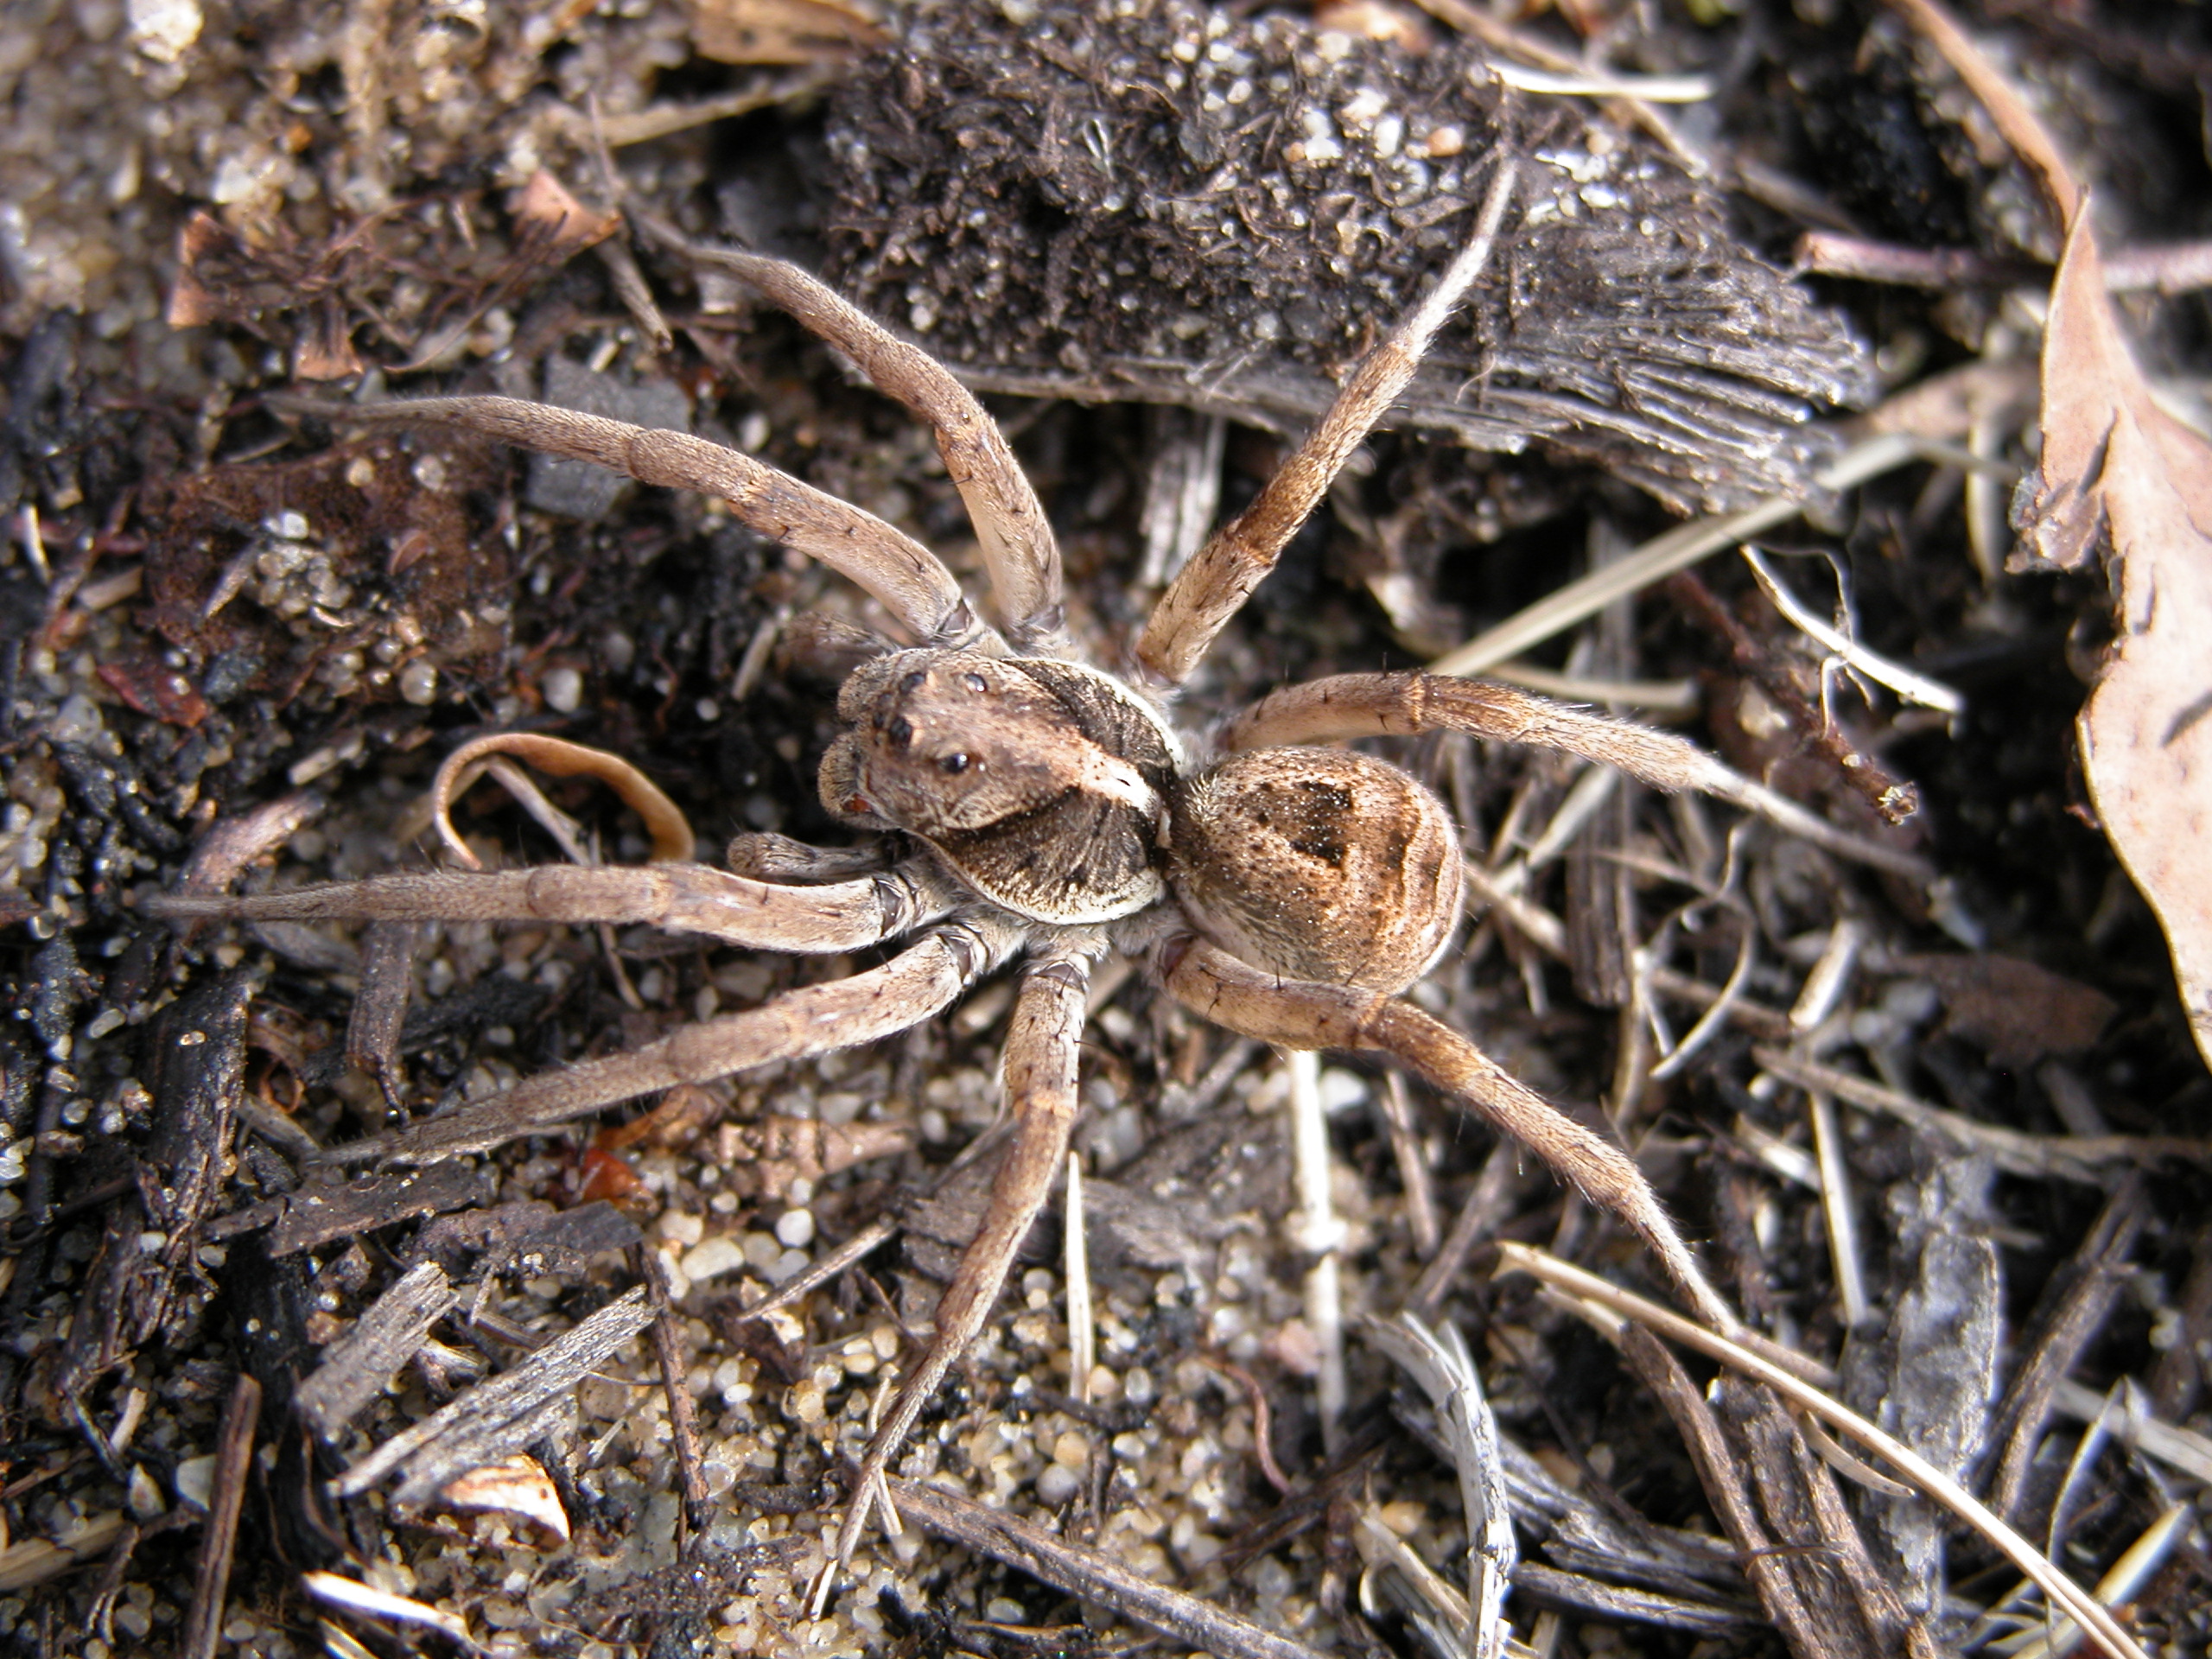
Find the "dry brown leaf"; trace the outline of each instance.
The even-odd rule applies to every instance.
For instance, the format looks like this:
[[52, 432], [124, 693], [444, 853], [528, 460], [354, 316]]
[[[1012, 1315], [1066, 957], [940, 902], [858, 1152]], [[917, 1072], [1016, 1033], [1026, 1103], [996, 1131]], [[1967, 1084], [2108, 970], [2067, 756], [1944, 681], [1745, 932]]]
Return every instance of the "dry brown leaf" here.
[[480, 1467], [450, 1482], [441, 1495], [445, 1506], [460, 1512], [500, 1515], [538, 1530], [556, 1546], [566, 1543], [571, 1536], [569, 1522], [555, 1486], [541, 1465], [529, 1455], [518, 1454], [495, 1464]]
[[595, 212], [583, 206], [550, 173], [540, 168], [513, 194], [510, 205], [519, 236], [530, 245], [536, 258], [547, 266], [556, 265], [613, 234], [622, 223], [618, 213]]
[[1899, 968], [1924, 976], [1937, 987], [1946, 1008], [1945, 1031], [1980, 1047], [1999, 1066], [2023, 1070], [2045, 1056], [2078, 1053], [2094, 1044], [2118, 1011], [2116, 1003], [2096, 989], [2019, 958], [1991, 953], [1980, 955], [1919, 956], [1900, 958]]
[[2201, 1052], [2212, 1064], [2212, 873], [2204, 855], [2212, 840], [2212, 445], [2158, 407], [2123, 339], [2106, 291], [2100, 257], [2085, 208], [2074, 215], [2051, 297], [2042, 370], [2044, 408], [2041, 465], [2016, 513], [2023, 544], [2014, 568], [2041, 563], [2075, 570], [2104, 546], [2117, 597], [2115, 648], [2078, 724], [2089, 791], [2110, 841], [2165, 931], [2185, 1008]]

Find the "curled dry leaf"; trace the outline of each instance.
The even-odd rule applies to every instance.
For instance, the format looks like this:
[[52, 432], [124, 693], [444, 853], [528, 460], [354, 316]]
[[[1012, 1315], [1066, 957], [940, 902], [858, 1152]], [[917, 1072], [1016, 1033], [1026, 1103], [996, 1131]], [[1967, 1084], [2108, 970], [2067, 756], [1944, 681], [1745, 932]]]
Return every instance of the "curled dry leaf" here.
[[457, 860], [473, 870], [481, 865], [449, 822], [452, 803], [481, 775], [484, 762], [497, 755], [512, 756], [551, 776], [590, 776], [610, 786], [645, 823], [655, 861], [687, 861], [694, 856], [696, 840], [682, 810], [639, 770], [611, 753], [540, 734], [493, 734], [461, 746], [442, 764], [433, 785], [431, 804], [434, 825], [442, 841]]
[[2212, 831], [2212, 446], [2157, 405], [2119, 330], [2086, 212], [2075, 212], [2052, 293], [2042, 368], [2044, 402], [2042, 461], [2015, 505], [2023, 550], [2014, 564], [2078, 569], [2105, 546], [2118, 601], [2115, 648], [2079, 722], [2088, 789], [2110, 841], [2164, 929], [2184, 1006], [2200, 1052], [2212, 1062], [2212, 879], [2202, 854]]
[[534, 1458], [518, 1453], [499, 1462], [475, 1469], [447, 1484], [441, 1496], [445, 1506], [459, 1512], [500, 1515], [538, 1529], [557, 1545], [566, 1543], [570, 1536], [570, 1523], [550, 1476]]

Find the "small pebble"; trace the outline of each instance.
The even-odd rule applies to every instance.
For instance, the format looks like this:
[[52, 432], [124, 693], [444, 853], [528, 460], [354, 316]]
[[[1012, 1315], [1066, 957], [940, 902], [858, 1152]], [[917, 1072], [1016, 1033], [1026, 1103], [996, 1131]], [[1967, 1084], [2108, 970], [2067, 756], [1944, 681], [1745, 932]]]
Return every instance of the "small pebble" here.
[[810, 1210], [800, 1206], [788, 1211], [779, 1218], [775, 1226], [775, 1236], [784, 1245], [795, 1249], [802, 1249], [810, 1243], [815, 1236], [816, 1224]]
[[207, 1509], [217, 1459], [213, 1454], [183, 1460], [177, 1465], [174, 1477], [175, 1490], [181, 1501], [203, 1512]]
[[1058, 1462], [1047, 1465], [1036, 1478], [1035, 1488], [1039, 1501], [1056, 1507], [1073, 1498], [1081, 1490], [1081, 1478], [1077, 1472]]
[[555, 711], [564, 715], [575, 713], [582, 702], [582, 681], [581, 674], [573, 667], [562, 665], [551, 668], [542, 677], [541, 688], [545, 702]]
[[682, 1270], [685, 1277], [695, 1283], [704, 1281], [742, 1268], [746, 1262], [744, 1249], [735, 1236], [724, 1234], [706, 1240], [687, 1252], [682, 1261]]
[[427, 706], [435, 702], [438, 679], [435, 666], [424, 658], [418, 658], [411, 661], [403, 669], [399, 677], [399, 690], [404, 700], [413, 706]]

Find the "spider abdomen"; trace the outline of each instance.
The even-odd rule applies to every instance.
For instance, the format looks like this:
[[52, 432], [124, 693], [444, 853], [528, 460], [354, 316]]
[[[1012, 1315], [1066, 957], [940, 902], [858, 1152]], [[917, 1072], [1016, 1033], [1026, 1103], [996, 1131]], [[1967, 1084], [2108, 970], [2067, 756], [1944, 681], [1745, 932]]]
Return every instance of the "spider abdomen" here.
[[1457, 920], [1465, 877], [1455, 827], [1442, 804], [1409, 775], [1386, 763], [1353, 751], [1288, 747], [1249, 750], [1180, 785], [1171, 801], [1170, 882], [1195, 924], [1217, 944], [1253, 964], [1294, 978], [1395, 992], [1421, 976], [1443, 949]]

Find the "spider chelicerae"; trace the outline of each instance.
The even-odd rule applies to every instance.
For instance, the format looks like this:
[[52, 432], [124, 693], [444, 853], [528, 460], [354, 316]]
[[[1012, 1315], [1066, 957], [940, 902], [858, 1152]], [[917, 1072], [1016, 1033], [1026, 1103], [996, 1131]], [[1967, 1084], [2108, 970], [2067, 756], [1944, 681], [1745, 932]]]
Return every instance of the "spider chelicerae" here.
[[1461, 911], [1460, 835], [1440, 801], [1407, 773], [1332, 741], [1447, 730], [1560, 751], [1610, 766], [1662, 790], [1698, 789], [1815, 834], [1820, 822], [1680, 739], [1494, 684], [1410, 672], [1341, 675], [1274, 691], [1208, 734], [1182, 730], [1170, 716], [1176, 693], [1410, 377], [1434, 334], [1480, 275], [1510, 199], [1511, 166], [1501, 163], [1466, 245], [1430, 290], [1355, 367], [1329, 412], [1243, 512], [1212, 537], [1166, 588], [1119, 674], [1079, 660], [1064, 627], [1061, 562], [1043, 510], [997, 426], [946, 369], [785, 261], [686, 245], [688, 257], [733, 273], [850, 359], [876, 386], [929, 423], [977, 531], [998, 622], [984, 621], [938, 558], [888, 524], [721, 444], [516, 399], [464, 396], [323, 410], [345, 419], [454, 424], [540, 452], [605, 464], [642, 481], [720, 496], [743, 524], [839, 571], [875, 599], [911, 645], [878, 640], [843, 683], [820, 785], [829, 811], [859, 830], [906, 836], [880, 866], [768, 836], [741, 837], [728, 870], [677, 858], [645, 867], [413, 873], [248, 897], [172, 893], [155, 903], [168, 917], [650, 924], [757, 950], [838, 954], [904, 940], [883, 965], [696, 1024], [635, 1050], [563, 1068], [404, 1129], [337, 1149], [340, 1159], [423, 1163], [486, 1150], [638, 1096], [878, 1040], [931, 1019], [986, 974], [1016, 964], [1003, 1082], [1014, 1130], [981, 1224], [940, 1304], [929, 1346], [874, 1434], [816, 1602], [862, 1531], [883, 1472], [946, 1371], [982, 1327], [1063, 1161], [1077, 1108], [1077, 1058], [1092, 966], [1115, 948], [1141, 961], [1166, 995], [1230, 1031], [1293, 1048], [1358, 1051], [1393, 1059], [1519, 1141], [1645, 1241], [1700, 1315], [1726, 1329], [1737, 1325], [1630, 1158], [1541, 1098], [1465, 1038], [1401, 996], [1446, 950]]

